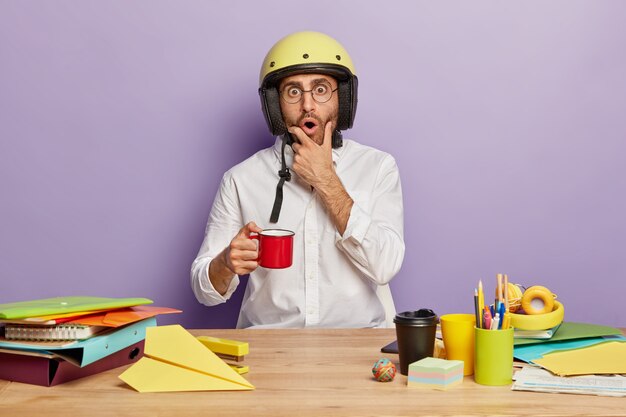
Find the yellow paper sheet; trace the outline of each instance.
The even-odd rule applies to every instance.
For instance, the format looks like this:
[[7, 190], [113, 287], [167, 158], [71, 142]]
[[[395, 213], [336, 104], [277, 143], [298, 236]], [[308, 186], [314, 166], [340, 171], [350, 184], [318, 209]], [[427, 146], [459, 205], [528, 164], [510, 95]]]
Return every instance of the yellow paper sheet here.
[[147, 329], [145, 349], [145, 357], [133, 365], [118, 377], [139, 392], [150, 392], [214, 390], [251, 390], [255, 387], [230, 367], [183, 328], [179, 325], [152, 327]]
[[543, 358], [532, 361], [557, 375], [564, 376], [592, 374], [622, 374], [626, 373], [626, 342], [621, 342], [613, 341], [599, 344], [584, 348], [565, 351], [554, 352], [546, 355]]

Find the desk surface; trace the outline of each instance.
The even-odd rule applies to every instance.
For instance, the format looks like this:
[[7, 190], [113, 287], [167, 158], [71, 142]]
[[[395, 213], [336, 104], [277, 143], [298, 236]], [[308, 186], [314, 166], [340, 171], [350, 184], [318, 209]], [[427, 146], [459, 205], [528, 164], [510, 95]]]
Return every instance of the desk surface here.
[[395, 338], [393, 329], [315, 330], [196, 330], [191, 333], [248, 341], [250, 345], [250, 353], [243, 362], [251, 367], [246, 377], [257, 389], [246, 392], [137, 393], [116, 377], [126, 368], [119, 368], [50, 388], [0, 380], [0, 415], [25, 417], [33, 415], [58, 416], [87, 415], [91, 417], [104, 416], [189, 416], [212, 415], [246, 417], [258, 415], [303, 417], [307, 416], [456, 415], [534, 415], [557, 416], [626, 415], [626, 399], [577, 395], [549, 394], [510, 391], [510, 387], [486, 387], [475, 384], [472, 377], [466, 377], [463, 384], [447, 391], [406, 388], [406, 377], [398, 374], [393, 382], [379, 383], [372, 378], [371, 367], [378, 358], [385, 356], [397, 363], [397, 355], [380, 354], [380, 348]]

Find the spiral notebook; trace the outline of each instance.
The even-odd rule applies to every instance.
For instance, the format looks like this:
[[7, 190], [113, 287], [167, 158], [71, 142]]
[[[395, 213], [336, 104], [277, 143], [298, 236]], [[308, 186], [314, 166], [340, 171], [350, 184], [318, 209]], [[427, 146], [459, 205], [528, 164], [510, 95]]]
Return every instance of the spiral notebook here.
[[75, 324], [62, 324], [50, 326], [34, 325], [7, 324], [4, 329], [5, 339], [10, 340], [43, 341], [65, 341], [82, 340], [87, 339], [107, 329], [107, 327]]

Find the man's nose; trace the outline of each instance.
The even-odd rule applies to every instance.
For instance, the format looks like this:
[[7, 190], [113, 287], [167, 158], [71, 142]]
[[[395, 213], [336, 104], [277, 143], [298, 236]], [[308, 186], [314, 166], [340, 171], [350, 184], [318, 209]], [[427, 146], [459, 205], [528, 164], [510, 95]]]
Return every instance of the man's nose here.
[[302, 101], [301, 102], [303, 111], [308, 113], [309, 112], [313, 111], [316, 107], [316, 103], [314, 99], [311, 92], [308, 91], [303, 93]]

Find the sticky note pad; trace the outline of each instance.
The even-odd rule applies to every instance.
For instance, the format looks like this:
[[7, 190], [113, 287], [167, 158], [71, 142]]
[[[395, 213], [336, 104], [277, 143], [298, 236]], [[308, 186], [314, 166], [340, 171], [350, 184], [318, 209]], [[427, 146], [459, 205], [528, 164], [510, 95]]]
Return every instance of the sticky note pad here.
[[427, 357], [409, 365], [408, 373], [407, 386], [411, 387], [436, 389], [443, 390], [462, 383], [463, 379], [463, 361], [457, 360], [449, 360]]

